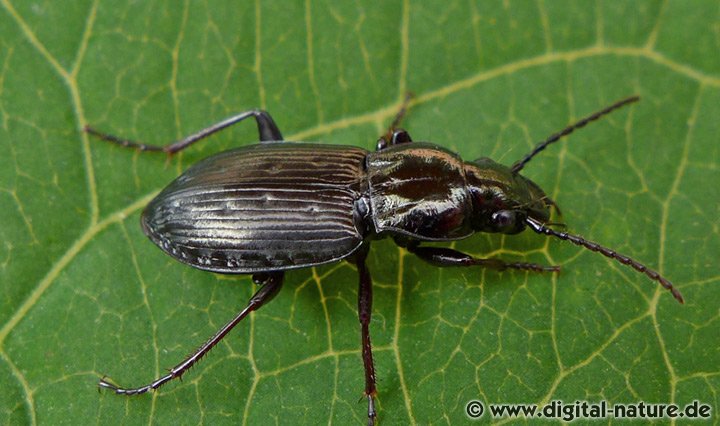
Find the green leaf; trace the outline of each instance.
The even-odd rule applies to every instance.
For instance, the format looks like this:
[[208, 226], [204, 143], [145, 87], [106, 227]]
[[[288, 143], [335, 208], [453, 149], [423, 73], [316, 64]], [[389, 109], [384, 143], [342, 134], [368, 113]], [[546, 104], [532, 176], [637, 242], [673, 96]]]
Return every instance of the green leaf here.
[[255, 125], [242, 123], [168, 160], [163, 155], [141, 154], [92, 139], [79, 130], [87, 123], [112, 133], [152, 143], [170, 142], [237, 112], [258, 107], [271, 111], [287, 138], [357, 145], [370, 149], [391, 120], [407, 90], [415, 94], [413, 105], [403, 124], [417, 140], [431, 140], [471, 159], [485, 155], [509, 165], [542, 139], [571, 122], [628, 95], [639, 94], [642, 99], [549, 148], [522, 170], [558, 202], [569, 230], [634, 257], [671, 278], [687, 299], [684, 307], [644, 275], [574, 245], [528, 233], [507, 237], [478, 235], [451, 245], [475, 255], [564, 266], [560, 275], [431, 267], [385, 240], [374, 242], [369, 263], [374, 278], [373, 339], [378, 379], [380, 421], [387, 424], [466, 422], [465, 404], [474, 398], [489, 403], [547, 403], [551, 401], [671, 402], [683, 405], [695, 399], [720, 408], [718, 292], [720, 240], [720, 62], [716, 2], [452, 2], [444, 1], [363, 3], [337, 2], [30, 2], [2, 0], [0, 10], [0, 390], [0, 415], [4, 423], [88, 424], [364, 423], [367, 406], [360, 399], [364, 386], [356, 305], [358, 273], [347, 262], [287, 273], [285, 288], [274, 301], [240, 325], [180, 382], [148, 395], [128, 399], [95, 389], [105, 373], [124, 386], [141, 385], [164, 373], [238, 312], [255, 289], [249, 277], [214, 275], [183, 266], [162, 253], [142, 234], [137, 220], [146, 201], [189, 165], [223, 149], [255, 142]]

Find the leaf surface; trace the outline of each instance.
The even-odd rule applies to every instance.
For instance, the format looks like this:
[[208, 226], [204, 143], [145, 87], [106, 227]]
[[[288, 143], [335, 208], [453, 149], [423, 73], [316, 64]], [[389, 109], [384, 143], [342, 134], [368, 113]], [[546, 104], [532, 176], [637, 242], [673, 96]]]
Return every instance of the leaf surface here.
[[486, 156], [510, 165], [546, 136], [620, 98], [637, 93], [642, 99], [549, 148], [522, 171], [558, 202], [569, 230], [630, 255], [667, 275], [686, 296], [684, 307], [644, 276], [589, 251], [527, 232], [513, 237], [478, 235], [451, 245], [474, 255], [563, 266], [560, 276], [431, 267], [387, 241], [373, 242], [369, 263], [375, 282], [372, 333], [378, 377], [380, 421], [390, 424], [462, 423], [467, 401], [547, 403], [551, 401], [672, 402], [682, 405], [697, 399], [719, 408], [718, 339], [720, 201], [720, 58], [717, 34], [718, 8], [714, 2], [535, 2], [385, 2], [374, 5], [344, 2], [24, 2], [4, 0], [0, 4], [0, 346], [0, 415], [4, 423], [113, 424], [364, 423], [367, 405], [357, 402], [364, 388], [357, 314], [357, 272], [347, 262], [288, 273], [280, 296], [239, 326], [181, 381], [139, 398], [125, 398], [94, 391], [99, 377], [107, 374], [123, 386], [141, 385], [164, 373], [238, 312], [254, 291], [249, 277], [207, 274], [174, 262], [146, 239], [137, 223], [144, 204], [187, 166], [222, 149], [250, 144], [258, 138], [254, 124], [240, 124], [168, 160], [161, 155], [141, 154], [91, 139], [80, 130], [86, 123], [112, 133], [150, 143], [165, 143], [191, 133], [238, 112], [259, 107], [271, 112], [287, 139], [338, 143], [373, 148], [409, 90], [416, 96], [403, 124], [417, 140], [431, 140], [471, 159]]

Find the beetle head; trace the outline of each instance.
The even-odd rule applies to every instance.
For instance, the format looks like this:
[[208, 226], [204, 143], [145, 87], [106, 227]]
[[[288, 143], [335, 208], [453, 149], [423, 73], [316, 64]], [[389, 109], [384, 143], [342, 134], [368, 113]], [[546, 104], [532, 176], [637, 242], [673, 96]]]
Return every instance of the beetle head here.
[[627, 104], [638, 101], [640, 97], [632, 96], [617, 102], [606, 108], [582, 119], [549, 137], [544, 141], [535, 146], [531, 152], [510, 167], [503, 166], [487, 158], [483, 158], [464, 164], [467, 186], [471, 195], [473, 211], [470, 220], [471, 225], [474, 231], [514, 234], [520, 232], [528, 226], [535, 232], [568, 241], [587, 250], [599, 253], [644, 274], [670, 291], [679, 303], [684, 303], [683, 297], [670, 281], [663, 277], [660, 273], [625, 255], [578, 235], [554, 230], [548, 225], [559, 225], [548, 223], [551, 206], [559, 212], [556, 204], [546, 196], [539, 186], [519, 173], [530, 160], [548, 146], [593, 121]]
[[467, 182], [473, 205], [473, 212], [471, 222], [474, 231], [513, 234], [523, 231], [527, 225], [527, 219], [531, 218], [542, 223], [548, 222], [552, 203], [538, 185], [517, 173], [513, 173], [511, 168], [497, 163], [489, 158], [481, 158], [477, 160], [465, 163], [465, 171]]

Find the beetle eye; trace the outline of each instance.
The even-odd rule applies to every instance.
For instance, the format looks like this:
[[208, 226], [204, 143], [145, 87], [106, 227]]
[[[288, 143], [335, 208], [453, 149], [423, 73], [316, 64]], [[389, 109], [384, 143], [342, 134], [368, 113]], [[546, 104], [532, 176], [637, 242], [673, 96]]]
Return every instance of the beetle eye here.
[[517, 216], [515, 211], [511, 210], [501, 210], [492, 214], [492, 222], [496, 230], [496, 231], [506, 233], [517, 232]]

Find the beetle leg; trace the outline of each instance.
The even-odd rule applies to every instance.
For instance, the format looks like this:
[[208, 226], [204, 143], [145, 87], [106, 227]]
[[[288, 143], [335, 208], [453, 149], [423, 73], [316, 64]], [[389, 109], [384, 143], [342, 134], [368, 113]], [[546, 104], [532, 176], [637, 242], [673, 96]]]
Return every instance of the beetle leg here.
[[368, 250], [367, 247], [361, 248], [355, 260], [359, 276], [358, 305], [358, 313], [361, 326], [362, 350], [362, 355], [365, 373], [365, 382], [366, 382], [364, 394], [368, 401], [368, 426], [374, 425], [376, 415], [375, 404], [375, 398], [377, 394], [376, 385], [376, 379], [369, 330], [372, 308], [372, 281], [370, 273], [366, 265], [366, 259]]
[[180, 140], [164, 146], [156, 145], [150, 145], [135, 141], [125, 139], [98, 131], [91, 127], [86, 125], [84, 131], [106, 141], [122, 146], [136, 149], [142, 151], [154, 151], [165, 152], [169, 154], [173, 154], [178, 152], [201, 140], [230, 126], [251, 117], [255, 119], [258, 127], [260, 142], [283, 141], [282, 135], [271, 116], [266, 111], [260, 110], [250, 110], [228, 118], [220, 122], [199, 131]]
[[399, 125], [409, 108], [409, 103], [413, 96], [413, 93], [407, 92], [400, 108], [392, 121], [386, 134], [380, 137], [377, 142], [376, 151], [380, 151], [390, 146], [402, 143], [413, 142], [407, 131], [398, 128]]
[[410, 102], [414, 95], [410, 92], [407, 92], [399, 109], [390, 125], [388, 133], [389, 134], [399, 126], [401, 122], [408, 110]]
[[232, 320], [225, 325], [212, 337], [191, 355], [174, 367], [170, 369], [169, 373], [144, 386], [136, 388], [122, 388], [114, 384], [108, 379], [104, 377], [99, 381], [99, 387], [109, 389], [118, 394], [131, 395], [141, 394], [150, 390], [154, 390], [175, 378], [179, 378], [198, 361], [204, 356], [232, 330], [249, 313], [258, 309], [277, 295], [282, 285], [283, 281], [284, 273], [280, 272], [265, 273], [253, 275], [253, 280], [258, 284], [263, 284], [260, 288], [251, 298], [247, 306]]
[[511, 269], [528, 270], [536, 272], [560, 272], [560, 266], [548, 266], [532, 263], [528, 263], [518, 262], [514, 263], [508, 262], [498, 259], [488, 259], [476, 258], [467, 254], [449, 248], [437, 247], [422, 247], [415, 244], [407, 246], [408, 251], [416, 255], [421, 259], [433, 265], [441, 267], [456, 266], [480, 266], [501, 271], [507, 269]]
[[[380, 151], [390, 146], [403, 143], [413, 142], [409, 134], [406, 130], [402, 129], [393, 129], [386, 135], [378, 139], [376, 147], [376, 151]], [[389, 138], [389, 141], [386, 139]]]

